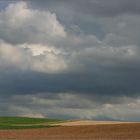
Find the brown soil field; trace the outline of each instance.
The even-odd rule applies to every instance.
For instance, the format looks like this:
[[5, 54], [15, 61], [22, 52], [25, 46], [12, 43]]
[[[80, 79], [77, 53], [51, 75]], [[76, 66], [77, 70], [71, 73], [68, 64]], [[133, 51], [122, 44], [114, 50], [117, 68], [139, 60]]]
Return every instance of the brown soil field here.
[[107, 124], [93, 125], [89, 125], [65, 126], [59, 126], [47, 128], [32, 129], [16, 130], [0, 130], [0, 139], [6, 139], [27, 140], [95, 140], [137, 140], [135, 139], [140, 140], [140, 123], [123, 123], [119, 124]]

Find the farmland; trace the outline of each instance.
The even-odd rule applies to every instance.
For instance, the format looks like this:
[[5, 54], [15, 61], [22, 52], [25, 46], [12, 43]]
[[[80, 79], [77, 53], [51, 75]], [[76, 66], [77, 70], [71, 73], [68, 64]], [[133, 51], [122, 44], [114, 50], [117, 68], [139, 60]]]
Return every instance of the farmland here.
[[35, 118], [15, 117], [0, 117], [0, 139], [4, 139], [21, 140], [19, 139], [26, 140], [31, 140], [35, 139], [38, 140], [42, 139], [57, 140], [61, 139], [62, 140], [91, 140], [96, 139], [96, 140], [100, 139], [104, 140], [108, 139], [119, 140], [119, 139], [128, 140], [140, 139], [140, 123], [138, 122], [124, 122], [104, 121], [91, 121], [87, 120], [87, 121], [82, 120], [76, 121], [65, 121], [56, 119], [40, 118]]
[[94, 140], [92, 139], [101, 140], [137, 140], [135, 139], [139, 140], [140, 138], [140, 124], [138, 123], [132, 123], [128, 124], [114, 124], [96, 125], [78, 126], [67, 126], [51, 127], [47, 128], [29, 129], [24, 129], [16, 130], [18, 129], [12, 130], [0, 130], [0, 139], [4, 139], [21, 140], [19, 139], [26, 140], [40, 140], [44, 139], [55, 140]]
[[57, 123], [64, 122], [64, 121], [56, 119], [39, 118], [34, 118], [18, 117], [0, 117], [0, 129], [25, 129], [29, 128], [27, 129], [32, 128], [41, 128], [52, 127], [53, 125], [53, 124]]

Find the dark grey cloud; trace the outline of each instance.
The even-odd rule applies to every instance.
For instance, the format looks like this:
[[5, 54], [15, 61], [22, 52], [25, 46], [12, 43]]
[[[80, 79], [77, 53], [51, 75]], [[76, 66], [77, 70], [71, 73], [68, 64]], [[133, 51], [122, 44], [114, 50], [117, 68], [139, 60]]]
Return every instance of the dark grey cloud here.
[[[82, 9], [85, 13], [93, 15], [106, 16], [110, 17], [117, 16], [123, 14], [139, 14], [140, 12], [139, 7], [140, 9], [140, 2], [138, 0], [134, 0], [133, 2], [130, 0], [122, 0], [124, 1], [120, 0], [98, 0], [100, 1], [95, 0], [91, 1], [90, 0], [87, 2], [83, 2], [81, 9], [82, 12]], [[85, 6], [86, 4], [86, 8]]]
[[109, 17], [116, 16], [123, 14], [139, 14], [140, 12], [140, 4], [139, 0], [132, 0], [134, 1], [128, 0], [86, 0], [88, 1], [80, 0], [70, 0], [72, 1], [65, 0], [55, 1], [57, 0], [48, 1], [42, 0], [40, 1], [36, 0], [30, 1], [36, 4], [36, 6], [40, 6], [45, 8], [45, 7], [49, 8], [49, 6], [50, 6], [57, 10], [61, 10], [58, 8], [60, 7], [63, 9], [66, 7], [71, 11], [70, 9], [74, 10], [75, 14], [78, 12], [82, 13], [86, 15], [86, 14], [100, 16], [105, 16]]
[[97, 98], [101, 97], [102, 98], [98, 100], [107, 100], [111, 98], [109, 97], [114, 98], [124, 96], [133, 97], [138, 96], [140, 93], [140, 89], [138, 81], [140, 80], [138, 74], [139, 76], [139, 68], [136, 69], [138, 70], [125, 70], [121, 69], [115, 70], [112, 69], [112, 72], [103, 68], [96, 71], [92, 70], [92, 73], [87, 72], [81, 73], [76, 73], [54, 74], [46, 74], [34, 72], [29, 72], [15, 71], [8, 72], [8, 74], [7, 75], [5, 71], [0, 73], [5, 73], [0, 79], [0, 92], [3, 93], [10, 95], [17, 94], [32, 94], [45, 93], [45, 92], [54, 94], [59, 93], [64, 93], [68, 92], [78, 94], [84, 94], [82, 95], [97, 97]]
[[[112, 22], [114, 24], [113, 20], [117, 18], [118, 17], [122, 17], [121, 22], [125, 15], [130, 16], [131, 14], [131, 21], [135, 21], [136, 20], [132, 18], [136, 18], [139, 19], [139, 17], [137, 17], [140, 13], [140, 4], [139, 0], [133, 0], [135, 1], [129, 0], [85, 0], [87, 1], [81, 0], [77, 0], [67, 1], [62, 0], [58, 1], [54, 0], [50, 1], [40, 0], [42, 1], [34, 0], [29, 1], [29, 2], [32, 8], [33, 7], [38, 8], [46, 10], [50, 10], [52, 12], [56, 13], [56, 14], [60, 22], [63, 23], [68, 31], [74, 26], [77, 25], [81, 28], [84, 33], [90, 34], [94, 34], [98, 37], [102, 39], [105, 35], [107, 30], [107, 32], [111, 32], [103, 26], [107, 24], [103, 21], [98, 23], [98, 19], [106, 19], [106, 21], [108, 21], [107, 25], [109, 25], [109, 27]], [[134, 38], [137, 38], [137, 35], [135, 35]], [[129, 34], [129, 30], [128, 30], [127, 34]], [[131, 27], [127, 28], [131, 29]], [[134, 27], [132, 28], [135, 28], [135, 24]], [[135, 33], [134, 31], [133, 36]], [[110, 19], [107, 18], [112, 18]], [[114, 29], [116, 28], [115, 26]]]
[[0, 115], [8, 115], [44, 116], [72, 118], [101, 119], [139, 120], [140, 90], [139, 84], [140, 78], [140, 55], [140, 45], [139, 38], [140, 34], [139, 29], [140, 25], [139, 14], [139, 1], [134, 0], [133, 2], [129, 0], [120, 1], [116, 0], [81, 1], [83, 0], [71, 1], [40, 1], [34, 0], [26, 3], [22, 1], [12, 3], [4, 10], [0, 11], [0, 86]]
[[56, 97], [57, 98], [47, 98], [47, 94], [49, 97], [50, 93], [46, 93], [46, 99], [42, 94], [34, 95], [29, 95], [31, 94], [25, 95], [18, 95], [10, 96], [5, 99], [6, 98], [1, 98], [0, 101], [0, 107], [1, 111], [0, 113], [4, 115], [12, 115], [36, 117], [45, 117], [45, 116], [49, 117], [70, 119], [74, 118], [75, 119], [86, 119], [107, 120], [127, 120], [138, 121], [139, 119], [139, 113], [137, 110], [139, 107], [140, 102], [139, 98], [121, 98], [122, 102], [118, 104], [111, 103], [107, 103], [99, 104], [96, 100], [96, 99], [87, 98], [81, 95], [77, 95], [69, 93], [61, 94], [63, 93], [58, 93]]

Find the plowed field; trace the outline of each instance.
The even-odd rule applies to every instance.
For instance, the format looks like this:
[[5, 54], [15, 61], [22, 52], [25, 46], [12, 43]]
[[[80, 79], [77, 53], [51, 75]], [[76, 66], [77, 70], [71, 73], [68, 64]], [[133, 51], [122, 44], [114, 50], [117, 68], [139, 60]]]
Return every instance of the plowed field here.
[[126, 140], [130, 139], [134, 140], [136, 139], [140, 139], [140, 123], [126, 123], [122, 124], [110, 124], [90, 125], [66, 126], [62, 126], [46, 128], [31, 129], [17, 130], [0, 130], [0, 139], [4, 139], [29, 140], [52, 140], [58, 139], [61, 140], [78, 140], [83, 139], [81, 140], [92, 139], [97, 139], [101, 140], [102, 139], [107, 140], [111, 139], [112, 140], [117, 139]]

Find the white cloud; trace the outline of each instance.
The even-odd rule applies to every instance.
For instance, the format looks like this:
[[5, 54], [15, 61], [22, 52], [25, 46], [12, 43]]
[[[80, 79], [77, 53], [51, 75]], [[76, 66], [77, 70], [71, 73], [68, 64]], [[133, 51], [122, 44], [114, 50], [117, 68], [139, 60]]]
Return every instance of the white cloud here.
[[11, 105], [9, 108], [9, 110], [14, 111], [12, 112], [16, 113], [17, 116], [27, 117], [32, 118], [43, 118], [48, 117], [42, 114], [38, 112], [40, 111], [37, 111], [34, 109], [29, 108], [22, 106]]
[[[63, 56], [59, 50], [50, 45], [47, 45], [52, 41], [61, 39], [65, 37], [66, 35], [66, 31], [65, 33], [64, 28], [59, 22], [55, 14], [48, 11], [43, 11], [32, 9], [29, 8], [26, 2], [16, 2], [18, 3], [9, 4], [7, 8], [4, 10], [0, 11], [0, 39], [5, 41], [0, 41], [0, 58], [1, 58], [0, 62], [0, 66], [1, 68], [8, 67], [14, 67], [18, 68], [22, 70], [28, 70], [49, 73], [56, 73], [62, 71], [67, 67], [64, 58], [63, 60]], [[44, 45], [41, 44], [46, 44]]]
[[18, 3], [11, 4], [4, 10], [0, 12], [0, 38], [8, 42], [15, 43], [13, 44], [20, 43], [42, 43], [49, 42], [53, 40], [57, 40], [66, 36], [66, 32], [64, 31], [64, 27], [61, 25], [57, 19], [55, 14], [48, 11], [42, 11], [38, 10], [30, 9], [29, 8], [25, 2], [16, 2]]
[[55, 49], [52, 49], [46, 46], [46, 47], [44, 46], [31, 44], [21, 45], [14, 45], [14, 46], [1, 41], [0, 44], [0, 67], [3, 68], [11, 67], [15, 67], [22, 70], [28, 70], [41, 72], [48, 73], [58, 73], [66, 69], [67, 66], [64, 59], [63, 58], [60, 53], [57, 52], [57, 49], [55, 53]]
[[24, 117], [35, 118], [45, 118], [48, 117], [41, 114], [35, 114], [37, 113], [33, 114], [28, 113], [30, 114], [28, 114], [24, 113], [26, 114], [20, 116]]

